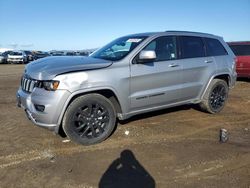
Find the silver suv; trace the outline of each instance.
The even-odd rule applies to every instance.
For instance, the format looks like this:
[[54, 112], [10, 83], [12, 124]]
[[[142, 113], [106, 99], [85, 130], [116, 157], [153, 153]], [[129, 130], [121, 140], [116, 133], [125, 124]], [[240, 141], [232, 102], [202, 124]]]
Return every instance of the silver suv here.
[[199, 104], [202, 110], [212, 113], [217, 113], [222, 110], [228, 97], [229, 88], [235, 86], [236, 76], [234, 54], [222, 38], [214, 35], [194, 32], [166, 31], [168, 32], [135, 34], [119, 38], [108, 44], [87, 57], [49, 57], [32, 62], [26, 66], [17, 95], [18, 105], [24, 109], [29, 119], [36, 125], [48, 128], [56, 132], [63, 130], [70, 139], [81, 144], [88, 145], [104, 141], [112, 132], [116, 125], [117, 119], [123, 120], [135, 115], [170, 107], [186, 104]]

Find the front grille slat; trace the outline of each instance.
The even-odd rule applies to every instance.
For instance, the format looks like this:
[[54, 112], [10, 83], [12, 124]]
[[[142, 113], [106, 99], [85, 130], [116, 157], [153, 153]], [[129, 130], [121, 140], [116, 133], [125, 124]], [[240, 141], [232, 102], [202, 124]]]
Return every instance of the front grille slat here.
[[21, 83], [21, 87], [23, 91], [31, 93], [33, 90], [35, 86], [36, 82], [35, 80], [29, 78], [23, 77], [22, 76]]
[[26, 92], [27, 80], [28, 79], [25, 79], [24, 82], [24, 89]]
[[21, 80], [21, 89], [23, 86], [23, 77]]
[[29, 91], [29, 88], [31, 80], [29, 80], [27, 81], [26, 90]]
[[26, 80], [25, 85], [25, 91], [29, 90], [28, 89], [29, 80]]
[[29, 88], [29, 92], [32, 92], [34, 87], [34, 83], [36, 82], [32, 81]]

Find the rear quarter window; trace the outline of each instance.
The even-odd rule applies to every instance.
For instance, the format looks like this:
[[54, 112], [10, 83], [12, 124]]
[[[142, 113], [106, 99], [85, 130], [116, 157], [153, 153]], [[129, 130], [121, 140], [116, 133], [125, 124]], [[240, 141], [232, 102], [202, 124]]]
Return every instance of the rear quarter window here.
[[229, 44], [230, 47], [236, 56], [250, 56], [250, 45], [245, 44], [243, 45], [231, 45]]
[[180, 37], [181, 49], [181, 57], [184, 58], [190, 58], [203, 57], [205, 56], [205, 52], [204, 45], [203, 41], [201, 37], [186, 36], [182, 36]]
[[217, 56], [226, 55], [228, 54], [226, 50], [223, 46], [219, 40], [210, 38], [204, 38], [204, 39], [206, 43], [206, 48], [207, 56]]

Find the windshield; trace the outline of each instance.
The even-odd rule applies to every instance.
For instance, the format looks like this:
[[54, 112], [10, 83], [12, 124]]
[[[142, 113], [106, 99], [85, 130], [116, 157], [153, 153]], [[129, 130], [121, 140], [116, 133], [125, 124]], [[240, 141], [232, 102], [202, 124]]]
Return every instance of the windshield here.
[[9, 55], [13, 55], [20, 56], [22, 55], [22, 52], [10, 52]]
[[28, 55], [33, 54], [29, 51], [24, 51], [26, 55]]
[[122, 59], [126, 56], [143, 41], [146, 37], [146, 36], [133, 37], [129, 36], [131, 37], [125, 37], [119, 38], [100, 49], [90, 55], [92, 57], [102, 59], [114, 61], [117, 61]]

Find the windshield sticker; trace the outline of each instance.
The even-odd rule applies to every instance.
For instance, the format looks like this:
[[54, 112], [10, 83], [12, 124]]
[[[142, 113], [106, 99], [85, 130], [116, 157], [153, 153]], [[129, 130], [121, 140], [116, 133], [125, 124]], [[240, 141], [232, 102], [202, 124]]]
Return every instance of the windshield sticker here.
[[132, 39], [129, 39], [125, 42], [136, 43], [137, 43], [141, 41], [143, 39], [134, 38], [130, 38]]

